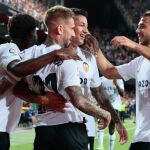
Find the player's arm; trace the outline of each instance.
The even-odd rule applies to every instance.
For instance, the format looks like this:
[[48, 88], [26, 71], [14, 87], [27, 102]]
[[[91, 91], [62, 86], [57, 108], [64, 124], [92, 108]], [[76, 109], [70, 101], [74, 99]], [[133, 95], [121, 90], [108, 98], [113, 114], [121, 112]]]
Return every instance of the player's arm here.
[[114, 79], [113, 82], [115, 85], [118, 91], [119, 95], [123, 97], [124, 96], [125, 96], [124, 88], [123, 90], [118, 84], [116, 79]]
[[139, 53], [139, 54], [144, 56], [145, 57], [150, 60], [150, 55], [149, 51], [150, 53], [150, 48], [135, 42], [131, 40], [124, 36], [118, 36], [114, 37], [111, 41], [111, 44], [115, 47], [117, 48], [121, 46], [125, 46], [132, 50], [133, 51]]
[[107, 95], [105, 91], [102, 86], [102, 85], [100, 86], [95, 88], [91, 88], [92, 95], [93, 95], [101, 107], [106, 110], [110, 112], [111, 116], [111, 117], [114, 121], [116, 124], [116, 128], [118, 132], [120, 135], [120, 143], [123, 144], [127, 142], [128, 138], [127, 132], [122, 123], [121, 122], [121, 121], [118, 115], [111, 104]]
[[102, 118], [106, 120], [106, 124], [105, 128], [110, 122], [110, 118], [111, 120], [110, 113], [99, 107], [90, 103], [89, 99], [88, 99], [84, 96], [83, 95], [81, 89], [81, 87], [77, 86], [70, 86], [65, 89], [70, 98], [71, 103], [77, 108], [81, 111], [89, 115], [93, 116], [97, 118]]
[[17, 60], [15, 60], [9, 63], [7, 67], [8, 71], [9, 71], [13, 74], [18, 77], [24, 77], [30, 74], [32, 74], [36, 72], [36, 71], [40, 69], [44, 66], [50, 63], [51, 63], [56, 60], [63, 60], [72, 59], [79, 60], [81, 59], [77, 56], [77, 52], [75, 50], [68, 48], [63, 48], [59, 50], [56, 50], [47, 54], [40, 56], [41, 57], [31, 59], [26, 61], [21, 62]]
[[26, 83], [22, 80], [18, 82], [15, 86], [13, 90], [13, 94], [18, 97], [28, 102], [36, 103], [42, 105], [46, 106], [52, 109], [57, 111], [62, 112], [64, 111], [64, 107], [66, 107], [66, 100], [60, 95], [56, 94], [52, 92], [47, 92], [44, 94], [43, 95], [35, 93], [36, 92], [31, 91], [28, 87], [27, 83]]
[[4, 77], [0, 80], [0, 95], [2, 95], [8, 88], [12, 86], [12, 83], [9, 81]]
[[[12, 75], [14, 77], [24, 77], [30, 74], [32, 74], [36, 72], [36, 71], [40, 69], [44, 66], [50, 63], [51, 63], [56, 60], [61, 60], [72, 59], [79, 60], [81, 59], [77, 56], [77, 52], [73, 49], [69, 48], [62, 48], [62, 49], [54, 51], [50, 53], [44, 55], [37, 58], [36, 58], [21, 62], [21, 61], [16, 59], [16, 60], [11, 61], [7, 66], [7, 70], [10, 72], [10, 76]], [[10, 81], [6, 80], [2, 82], [1, 81], [0, 88], [0, 94], [3, 94], [6, 90], [10, 88], [12, 84]]]
[[84, 47], [85, 47], [95, 55], [98, 67], [103, 75], [109, 79], [122, 79], [122, 78], [118, 72], [115, 66], [111, 64], [103, 54], [100, 48], [99, 49], [99, 44], [97, 40], [90, 34], [89, 33], [86, 37], [85, 44], [84, 42]]
[[99, 85], [101, 86], [95, 88], [91, 88], [91, 90], [92, 94], [102, 108], [110, 112], [111, 114], [111, 116], [115, 123], [121, 122], [119, 117], [111, 104], [107, 95], [102, 85]]

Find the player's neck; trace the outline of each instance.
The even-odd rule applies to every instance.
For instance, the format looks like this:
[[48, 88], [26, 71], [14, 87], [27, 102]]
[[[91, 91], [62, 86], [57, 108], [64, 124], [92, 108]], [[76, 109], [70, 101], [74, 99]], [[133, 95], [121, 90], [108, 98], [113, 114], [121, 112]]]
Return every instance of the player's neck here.
[[50, 46], [54, 44], [57, 44], [56, 40], [52, 38], [49, 36], [48, 35], [44, 44], [47, 46]]

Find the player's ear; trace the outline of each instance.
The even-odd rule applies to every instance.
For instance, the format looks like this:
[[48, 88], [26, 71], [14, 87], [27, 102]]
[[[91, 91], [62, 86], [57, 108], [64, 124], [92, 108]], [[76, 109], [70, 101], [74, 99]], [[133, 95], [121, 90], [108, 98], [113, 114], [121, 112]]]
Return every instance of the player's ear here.
[[61, 34], [59, 35], [63, 34], [63, 24], [62, 26], [61, 24], [57, 26], [57, 30], [58, 34]]

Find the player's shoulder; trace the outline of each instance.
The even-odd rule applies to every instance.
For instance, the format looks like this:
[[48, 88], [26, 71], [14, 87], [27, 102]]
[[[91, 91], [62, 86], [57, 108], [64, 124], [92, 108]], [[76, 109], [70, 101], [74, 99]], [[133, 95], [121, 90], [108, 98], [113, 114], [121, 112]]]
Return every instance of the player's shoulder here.
[[45, 51], [47, 52], [51, 52], [55, 50], [57, 50], [61, 48], [61, 46], [57, 44], [55, 44], [45, 47]]
[[7, 49], [11, 48], [14, 49], [18, 49], [18, 46], [14, 43], [5, 43], [0, 45], [0, 49]]
[[108, 79], [106, 77], [102, 76], [100, 78], [101, 81], [107, 81]]
[[20, 52], [19, 48], [18, 47], [15, 43], [3, 43], [5, 44], [1, 44], [0, 47], [0, 55], [15, 55]]

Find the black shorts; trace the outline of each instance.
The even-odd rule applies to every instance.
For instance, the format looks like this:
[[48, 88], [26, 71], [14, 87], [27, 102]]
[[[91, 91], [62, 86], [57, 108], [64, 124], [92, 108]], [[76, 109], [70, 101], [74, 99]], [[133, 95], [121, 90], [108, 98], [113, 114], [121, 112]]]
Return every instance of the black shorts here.
[[0, 150], [9, 150], [10, 146], [10, 141], [9, 134], [6, 132], [0, 132]]
[[88, 139], [87, 132], [85, 124], [81, 123], [68, 123], [64, 124], [51, 126], [40, 126], [35, 128], [35, 133], [34, 150], [88, 150]]
[[150, 142], [135, 142], [137, 143], [132, 143], [130, 146], [129, 150], [150, 150]]

